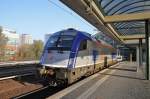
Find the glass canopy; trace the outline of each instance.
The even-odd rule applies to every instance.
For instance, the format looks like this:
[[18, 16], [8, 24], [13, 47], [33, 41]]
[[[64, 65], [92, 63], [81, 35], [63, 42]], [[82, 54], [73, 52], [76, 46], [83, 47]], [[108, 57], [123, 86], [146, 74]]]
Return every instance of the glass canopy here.
[[108, 15], [122, 14], [133, 13], [137, 13], [146, 11], [150, 11], [150, 0], [98, 0], [99, 3], [104, 11], [105, 14]]
[[[146, 12], [150, 12], [150, 0], [95, 0], [101, 10], [105, 16], [110, 16], [114, 15], [127, 14]], [[133, 21], [131, 22], [126, 22], [112, 23], [112, 25], [120, 35], [129, 35], [140, 34], [144, 34], [145, 32], [145, 22], [143, 21]]]

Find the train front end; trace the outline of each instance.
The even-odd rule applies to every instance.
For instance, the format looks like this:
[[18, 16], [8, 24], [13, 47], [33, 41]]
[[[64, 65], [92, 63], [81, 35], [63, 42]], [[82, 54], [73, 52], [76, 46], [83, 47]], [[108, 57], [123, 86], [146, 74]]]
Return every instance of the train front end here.
[[58, 81], [60, 81], [60, 83], [65, 83], [67, 79], [67, 72], [69, 60], [72, 47], [73, 41], [77, 33], [77, 32], [71, 29], [67, 30], [66, 30], [55, 33], [52, 35], [50, 37], [45, 45], [45, 46], [42, 56], [40, 60], [40, 62], [43, 67], [40, 72], [42, 76], [50, 81], [52, 85], [56, 84], [56, 80], [57, 80], [57, 84], [59, 83]]

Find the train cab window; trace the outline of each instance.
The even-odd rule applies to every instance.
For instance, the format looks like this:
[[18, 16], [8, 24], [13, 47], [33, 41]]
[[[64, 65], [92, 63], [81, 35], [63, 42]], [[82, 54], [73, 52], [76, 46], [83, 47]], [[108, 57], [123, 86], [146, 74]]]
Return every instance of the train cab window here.
[[71, 49], [74, 37], [75, 36], [67, 35], [57, 35], [55, 36], [51, 36], [51, 37], [48, 42], [47, 49], [48, 50], [57, 50], [66, 51], [70, 51]]
[[79, 50], [86, 50], [87, 48], [87, 40], [82, 40], [84, 41], [81, 41], [80, 45]]

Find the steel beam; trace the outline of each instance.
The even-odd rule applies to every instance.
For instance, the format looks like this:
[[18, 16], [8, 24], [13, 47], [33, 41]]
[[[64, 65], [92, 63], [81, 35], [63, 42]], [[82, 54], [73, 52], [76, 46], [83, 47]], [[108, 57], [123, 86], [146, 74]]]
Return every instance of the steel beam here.
[[138, 35], [137, 33], [137, 35], [133, 35], [121, 36], [119, 37], [125, 40], [128, 40], [133, 39], [131, 40], [136, 39], [145, 39], [145, 35], [143, 34], [144, 35], [140, 34]]
[[111, 25], [112, 24], [107, 23], [109, 24], [105, 24], [104, 22], [104, 18], [105, 18], [103, 14], [93, 0], [92, 1], [86, 0], [59, 0], [63, 3], [69, 7], [82, 17], [98, 29], [103, 32], [109, 36], [110, 36], [114, 39], [119, 41], [123, 43], [124, 41], [121, 39], [120, 39], [118, 34]]
[[141, 13], [137, 13], [129, 14], [125, 14], [115, 15], [109, 16], [105, 16], [104, 22], [108, 23], [119, 22], [130, 21], [134, 21], [143, 20], [150, 19], [150, 12], [143, 12]]
[[[110, 23], [105, 24], [104, 21], [105, 19], [104, 13], [101, 12], [103, 11], [99, 9], [99, 8], [93, 0], [91, 0], [90, 4], [92, 7], [92, 11], [94, 15], [95, 13], [96, 17], [98, 17], [101, 22], [103, 22], [104, 26], [105, 25], [106, 29], [108, 29], [109, 33], [118, 39], [122, 42], [123, 42], [123, 40], [119, 38], [119, 36], [115, 29], [114, 29]], [[87, 0], [83, 0], [82, 2], [85, 6], [86, 5], [88, 4]], [[98, 27], [98, 29], [99, 29], [99, 28]]]

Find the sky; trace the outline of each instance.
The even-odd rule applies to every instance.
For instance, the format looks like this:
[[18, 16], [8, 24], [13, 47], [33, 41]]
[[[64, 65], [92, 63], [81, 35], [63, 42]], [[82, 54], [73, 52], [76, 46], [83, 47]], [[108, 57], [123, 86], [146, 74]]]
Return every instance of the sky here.
[[89, 33], [93, 33], [95, 28], [79, 16], [70, 9], [63, 4], [58, 0], [15, 0], [0, 0], [0, 26], [2, 26], [11, 29], [16, 30], [17, 33], [21, 34], [25, 33], [26, 34], [31, 34], [33, 37], [33, 39], [39, 39], [44, 40], [44, 35], [48, 33], [53, 33], [63, 29], [71, 28], [75, 28], [80, 30], [85, 31]]

